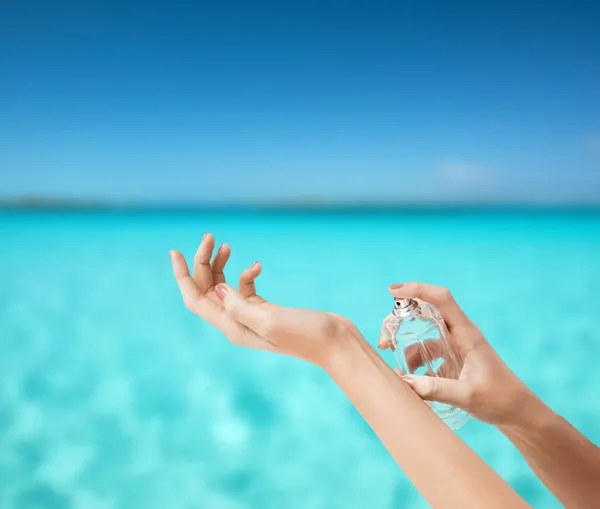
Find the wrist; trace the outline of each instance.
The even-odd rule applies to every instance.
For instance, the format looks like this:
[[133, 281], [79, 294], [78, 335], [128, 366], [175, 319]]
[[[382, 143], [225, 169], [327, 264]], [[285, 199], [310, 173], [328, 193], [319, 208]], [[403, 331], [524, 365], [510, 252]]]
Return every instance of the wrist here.
[[520, 437], [524, 438], [540, 434], [554, 425], [559, 417], [554, 411], [543, 402], [540, 398], [527, 388], [517, 404], [519, 410], [515, 412], [510, 420], [498, 426], [499, 430], [510, 439]]
[[326, 353], [319, 364], [320, 367], [331, 376], [332, 376], [349, 364], [353, 358], [364, 353], [369, 345], [360, 333], [348, 332], [348, 333], [335, 339], [330, 345]]

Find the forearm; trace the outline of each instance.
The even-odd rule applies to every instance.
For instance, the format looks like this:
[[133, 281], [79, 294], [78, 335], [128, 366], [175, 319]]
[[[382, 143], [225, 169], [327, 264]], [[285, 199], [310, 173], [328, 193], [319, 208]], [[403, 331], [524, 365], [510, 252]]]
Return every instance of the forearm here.
[[516, 493], [428, 408], [424, 402], [406, 386], [381, 358], [364, 340], [353, 338], [341, 347], [325, 368], [369, 424], [392, 456], [420, 492], [435, 509], [458, 508], [464, 509], [485, 507], [489, 509], [520, 508], [529, 507]]
[[537, 476], [567, 509], [589, 509], [597, 507], [600, 496], [600, 449], [588, 440], [566, 420], [558, 415], [533, 394], [529, 394], [522, 406], [524, 410], [519, 422], [498, 427], [518, 449]]

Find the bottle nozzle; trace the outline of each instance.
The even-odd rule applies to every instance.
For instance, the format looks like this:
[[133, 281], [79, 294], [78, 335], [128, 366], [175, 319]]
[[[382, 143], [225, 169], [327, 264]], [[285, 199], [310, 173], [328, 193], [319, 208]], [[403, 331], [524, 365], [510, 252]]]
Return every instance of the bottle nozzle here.
[[405, 316], [409, 314], [415, 310], [418, 309], [419, 305], [417, 301], [413, 299], [409, 298], [394, 298], [394, 308], [393, 313], [399, 316]]

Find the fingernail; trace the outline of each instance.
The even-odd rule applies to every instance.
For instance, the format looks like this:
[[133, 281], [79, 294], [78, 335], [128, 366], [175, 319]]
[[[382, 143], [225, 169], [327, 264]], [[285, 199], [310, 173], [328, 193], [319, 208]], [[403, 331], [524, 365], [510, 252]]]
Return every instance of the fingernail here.
[[174, 261], [175, 257], [175, 251], [173, 250], [172, 249], [169, 253], [169, 254], [171, 261]]
[[219, 247], [216, 254], [218, 254], [221, 250], [224, 244], [222, 243]]
[[222, 299], [224, 299], [228, 293], [229, 289], [226, 284], [219, 284], [215, 287], [215, 291], [218, 297]]
[[202, 238], [203, 241], [206, 237], [207, 237], [208, 233], [209, 232], [205, 232]]
[[251, 268], [255, 267], [258, 263], [258, 261], [256, 261], [252, 264]]
[[402, 378], [408, 385], [413, 386], [415, 381], [412, 375], [404, 375]]
[[403, 284], [394, 284], [389, 286], [390, 289], [398, 289], [403, 287], [405, 285]]

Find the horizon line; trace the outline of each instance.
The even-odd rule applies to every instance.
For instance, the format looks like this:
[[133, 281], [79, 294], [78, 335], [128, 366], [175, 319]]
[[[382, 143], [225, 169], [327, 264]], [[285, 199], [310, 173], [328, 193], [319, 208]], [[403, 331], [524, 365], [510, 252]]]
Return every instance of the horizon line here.
[[424, 211], [532, 211], [581, 211], [600, 212], [600, 202], [552, 201], [491, 200], [417, 201], [391, 202], [361, 201], [294, 200], [280, 201], [212, 201], [208, 202], [192, 201], [121, 201], [36, 197], [7, 198], [0, 197], [0, 211], [65, 211], [130, 212], [140, 211], [155, 212], [214, 211], [264, 211], [331, 212]]

